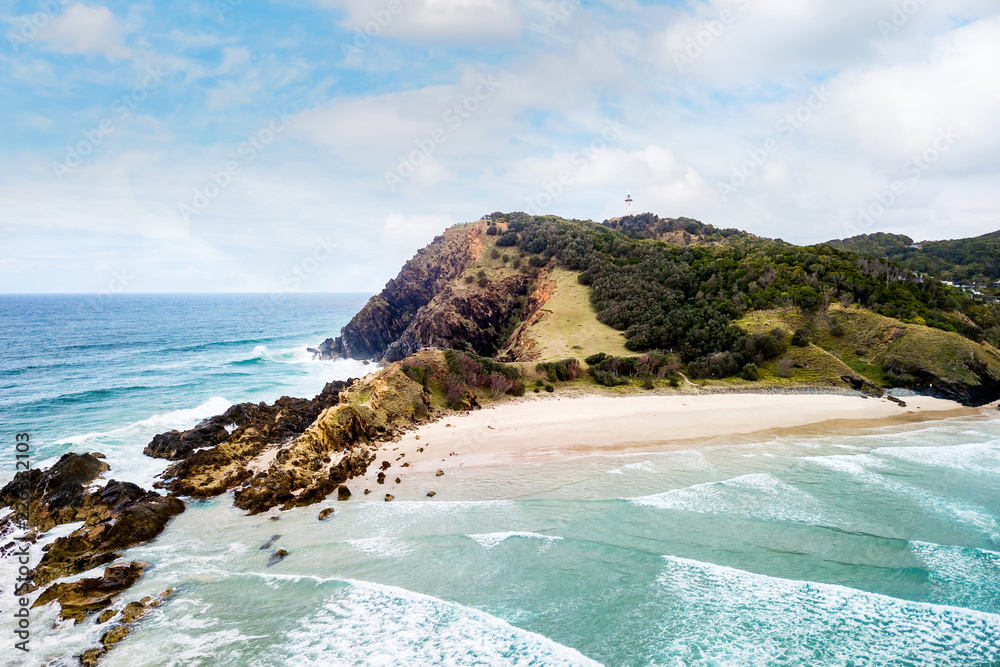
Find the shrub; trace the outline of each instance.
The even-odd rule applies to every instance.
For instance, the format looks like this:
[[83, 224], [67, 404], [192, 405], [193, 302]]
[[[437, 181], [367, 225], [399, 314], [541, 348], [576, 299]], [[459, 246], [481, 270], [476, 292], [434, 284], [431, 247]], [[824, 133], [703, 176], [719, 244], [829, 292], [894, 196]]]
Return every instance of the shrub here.
[[611, 356], [606, 353], [600, 352], [589, 356], [585, 358], [585, 362], [590, 366], [595, 366]]
[[472, 283], [475, 279], [472, 275], [466, 275], [465, 278], [465, 282], [468, 283]]
[[794, 363], [790, 356], [785, 356], [778, 362], [776, 371], [779, 376], [783, 378], [792, 378], [794, 375]]
[[491, 259], [496, 259], [500, 258], [500, 251], [496, 248], [495, 247], [491, 249], [491, 254], [490, 252]]
[[579, 284], [584, 285], [591, 285], [593, 281], [591, 276], [589, 272], [584, 271], [579, 274], [577, 279]]
[[758, 381], [760, 378], [760, 373], [756, 364], [751, 362], [745, 365], [742, 370], [742, 377], [748, 381]]
[[502, 255], [501, 259], [502, 263], [506, 264], [509, 260], [510, 259], [509, 255], [505, 253], [505, 254]]
[[550, 393], [554, 392], [554, 386], [550, 384], [546, 384], [545, 387], [545, 391]]
[[513, 229], [509, 229], [497, 238], [496, 245], [502, 247], [511, 247], [517, 245], [518, 241], [518, 234]]
[[479, 277], [478, 282], [479, 287], [484, 288], [489, 284], [489, 281], [487, 277], [483, 276]]
[[580, 369], [579, 362], [575, 359], [570, 358], [555, 362], [550, 362], [540, 363], [536, 365], [536, 371], [545, 373], [551, 382], [560, 381], [570, 381], [574, 380], [578, 377]]
[[669, 385], [674, 388], [678, 387], [680, 384], [680, 380], [679, 376], [671, 376], [669, 380]]
[[496, 225], [495, 224], [491, 224], [486, 228], [486, 233], [489, 235], [494, 236], [498, 234], [498, 229]]
[[485, 270], [481, 269], [477, 272], [477, 276], [481, 278], [486, 276], [486, 274]]
[[513, 260], [511, 265], [513, 269], [519, 269], [521, 265], [521, 260], [520, 256], [516, 256]]
[[805, 347], [809, 345], [810, 331], [805, 327], [798, 327], [792, 335], [791, 342], [792, 344], [799, 347]]

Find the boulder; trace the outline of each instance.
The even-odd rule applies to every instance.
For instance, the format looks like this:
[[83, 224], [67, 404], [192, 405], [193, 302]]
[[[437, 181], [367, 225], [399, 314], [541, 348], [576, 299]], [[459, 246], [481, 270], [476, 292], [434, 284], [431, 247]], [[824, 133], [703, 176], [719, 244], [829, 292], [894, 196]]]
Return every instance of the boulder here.
[[119, 563], [106, 568], [102, 577], [81, 579], [74, 582], [54, 584], [45, 590], [35, 601], [32, 608], [41, 606], [57, 600], [61, 606], [60, 616], [65, 619], [72, 619], [77, 623], [91, 613], [110, 606], [113, 598], [136, 582], [149, 564], [133, 561], [129, 563]]
[[334, 512], [334, 508], [325, 508], [319, 512], [318, 517], [318, 521], [323, 521], [327, 520], [331, 516], [332, 516]]

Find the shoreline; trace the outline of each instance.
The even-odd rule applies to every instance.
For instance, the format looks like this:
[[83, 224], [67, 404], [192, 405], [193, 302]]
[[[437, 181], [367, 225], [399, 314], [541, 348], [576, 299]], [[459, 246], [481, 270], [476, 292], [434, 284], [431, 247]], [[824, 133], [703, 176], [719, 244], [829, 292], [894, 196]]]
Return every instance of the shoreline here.
[[[884, 398], [863, 398], [856, 392], [824, 391], [820, 388], [806, 388], [792, 392], [771, 389], [752, 392], [726, 390], [694, 393], [623, 395], [583, 392], [555, 397], [526, 397], [470, 412], [448, 415], [405, 434], [396, 442], [383, 443], [367, 473], [355, 479], [378, 500], [385, 493], [410, 495], [406, 477], [434, 475], [435, 471], [467, 465], [564, 460], [575, 457], [674, 451], [739, 443], [806, 432], [827, 435], [959, 417], [984, 415], [993, 405], [973, 409], [950, 400], [918, 395], [904, 397], [905, 407]], [[383, 486], [376, 482], [383, 461], [389, 462]]]

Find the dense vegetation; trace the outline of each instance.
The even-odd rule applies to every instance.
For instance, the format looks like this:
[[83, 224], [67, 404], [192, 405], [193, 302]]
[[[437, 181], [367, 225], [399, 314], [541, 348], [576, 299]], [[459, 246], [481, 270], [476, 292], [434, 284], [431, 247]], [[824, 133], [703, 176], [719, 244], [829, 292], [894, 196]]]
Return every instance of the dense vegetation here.
[[901, 265], [912, 271], [929, 274], [941, 280], [946, 280], [962, 284], [991, 285], [1000, 279], [1000, 231], [973, 238], [943, 241], [923, 242], [919, 248], [914, 247], [914, 241], [909, 237], [901, 235], [877, 233], [828, 242], [833, 247], [870, 257], [884, 258]]
[[955, 332], [977, 341], [1000, 343], [997, 308], [976, 303], [959, 291], [932, 280], [921, 280], [901, 267], [881, 259], [864, 257], [826, 245], [801, 247], [725, 230], [710, 230], [700, 236], [728, 241], [687, 245], [653, 239], [690, 222], [662, 221], [654, 216], [626, 218], [606, 225], [518, 213], [492, 216], [494, 224], [508, 223], [497, 243], [520, 248], [534, 268], [553, 260], [571, 270], [580, 271], [580, 281], [591, 286], [591, 298], [600, 321], [626, 333], [626, 348], [636, 351], [663, 350], [674, 353], [691, 371], [705, 377], [724, 377], [738, 372], [773, 356], [783, 342], [751, 336], [732, 323], [748, 311], [795, 305], [810, 313], [822, 309], [835, 299], [845, 304], [856, 303], [882, 315]]

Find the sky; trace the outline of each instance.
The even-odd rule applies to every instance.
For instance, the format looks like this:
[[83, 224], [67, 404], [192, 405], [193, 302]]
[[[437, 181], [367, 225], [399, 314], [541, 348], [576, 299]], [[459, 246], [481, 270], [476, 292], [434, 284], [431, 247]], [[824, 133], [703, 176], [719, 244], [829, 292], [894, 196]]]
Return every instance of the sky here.
[[0, 119], [8, 129], [0, 139], [0, 292], [377, 292], [412, 254], [448, 226], [496, 211], [521, 211], [600, 221], [621, 215], [630, 189], [637, 209], [805, 244], [877, 231], [907, 234], [917, 240], [967, 237], [1000, 229], [1000, 4], [994, 0], [701, 0], [659, 2], [622, 0], [204, 0], [119, 2], [35, 0], [1, 2]]

